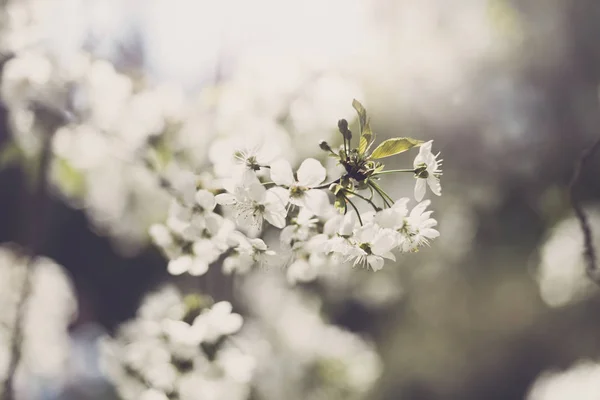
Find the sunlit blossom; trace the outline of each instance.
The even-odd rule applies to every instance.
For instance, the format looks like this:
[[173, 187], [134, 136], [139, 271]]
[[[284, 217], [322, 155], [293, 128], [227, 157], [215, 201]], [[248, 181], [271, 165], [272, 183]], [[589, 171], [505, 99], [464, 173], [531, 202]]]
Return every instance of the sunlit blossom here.
[[413, 165], [415, 169], [416, 178], [416, 182], [414, 194], [416, 200], [421, 201], [425, 195], [426, 187], [427, 185], [435, 195], [440, 196], [441, 192], [440, 177], [442, 173], [441, 169], [442, 159], [438, 160], [439, 153], [435, 156], [431, 151], [433, 141], [428, 141], [420, 146], [419, 153], [415, 158]]

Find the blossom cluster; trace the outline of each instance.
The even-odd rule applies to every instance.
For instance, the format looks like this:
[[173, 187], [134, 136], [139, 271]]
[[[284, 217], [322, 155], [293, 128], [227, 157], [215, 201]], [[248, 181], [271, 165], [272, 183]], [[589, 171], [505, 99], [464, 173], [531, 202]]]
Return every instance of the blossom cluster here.
[[[172, 179], [164, 178], [164, 184], [173, 196], [168, 219], [164, 224], [155, 224], [149, 229], [154, 241], [169, 258], [168, 271], [176, 275], [187, 273], [202, 276], [212, 264], [222, 260], [224, 273], [245, 273], [255, 265], [264, 266], [273, 264], [288, 265], [287, 274], [290, 282], [314, 280], [330, 263], [348, 262], [381, 271], [385, 259], [395, 260], [395, 252], [412, 252], [439, 236], [428, 200], [423, 200], [427, 187], [436, 195], [440, 195], [441, 160], [432, 153], [432, 141], [425, 142], [410, 138], [390, 138], [371, 151], [375, 136], [371, 130], [364, 107], [356, 99], [353, 104], [358, 114], [360, 134], [358, 146], [352, 148], [352, 134], [345, 120], [339, 120], [338, 126], [343, 142], [336, 151], [324, 140], [319, 146], [338, 164], [329, 171], [315, 158], [306, 158], [295, 172], [287, 159], [274, 156], [274, 147], [264, 142], [242, 144], [227, 151], [217, 152], [222, 160], [228, 160], [228, 177], [222, 177], [216, 169], [196, 175], [188, 171], [179, 171]], [[419, 203], [409, 210], [409, 198], [392, 199], [379, 183], [385, 175], [403, 172], [412, 173], [416, 181], [414, 196]], [[402, 153], [412, 148], [419, 148], [411, 169], [387, 170], [380, 159]], [[270, 227], [281, 229], [278, 243], [268, 245], [263, 239]], [[358, 201], [365, 203], [357, 206]]]
[[[70, 342], [67, 330], [76, 313], [75, 296], [74, 290], [63, 268], [48, 258], [40, 257], [31, 260], [21, 247], [3, 244], [0, 249], [0, 302], [2, 309], [0, 316], [0, 381], [3, 385], [8, 376], [10, 363], [14, 360], [13, 345], [20, 342], [21, 361], [15, 375], [15, 389], [21, 397], [31, 398], [39, 397], [43, 391], [58, 387], [65, 378], [70, 354]], [[0, 392], [2, 399], [7, 394]], [[20, 331], [20, 337], [15, 337]]]
[[255, 359], [236, 344], [232, 336], [241, 328], [243, 320], [240, 315], [232, 312], [232, 306], [229, 302], [223, 301], [211, 305], [209, 300], [198, 295], [182, 296], [178, 290], [171, 286], [167, 286], [147, 297], [139, 310], [136, 318], [121, 325], [114, 339], [107, 337], [101, 342], [101, 360], [103, 369], [113, 382], [123, 399], [155, 400], [177, 398], [182, 400], [229, 399], [247, 399], [249, 392], [249, 385], [255, 365]]
[[322, 302], [313, 294], [305, 293], [289, 286], [279, 274], [256, 274], [245, 280], [241, 290], [244, 301], [253, 311], [253, 318], [247, 320], [240, 337], [253, 344], [251, 348], [257, 362], [253, 383], [258, 398], [265, 399], [315, 400], [322, 399], [363, 399], [375, 385], [382, 372], [382, 362], [372, 343], [359, 335], [329, 322], [322, 314]]

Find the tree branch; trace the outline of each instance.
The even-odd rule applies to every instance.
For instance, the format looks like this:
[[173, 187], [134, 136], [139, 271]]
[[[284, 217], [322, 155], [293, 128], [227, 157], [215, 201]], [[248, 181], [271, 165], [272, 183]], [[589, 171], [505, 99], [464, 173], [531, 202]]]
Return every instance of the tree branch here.
[[584, 239], [584, 257], [586, 265], [586, 272], [589, 278], [600, 286], [600, 272], [597, 266], [597, 257], [593, 242], [593, 236], [590, 224], [581, 204], [581, 200], [578, 195], [577, 188], [581, 179], [582, 172], [587, 165], [589, 161], [600, 147], [600, 138], [593, 145], [582, 153], [577, 163], [571, 180], [569, 186], [569, 190], [572, 207], [580, 224]]
[[7, 373], [2, 389], [3, 399], [10, 400], [15, 400], [14, 384], [15, 376], [22, 357], [22, 347], [27, 301], [31, 293], [31, 278], [35, 259], [40, 250], [44, 234], [45, 211], [48, 194], [48, 185], [49, 171], [52, 159], [51, 142], [57, 127], [66, 121], [67, 116], [59, 111], [51, 109], [44, 105], [34, 103], [32, 106], [37, 118], [48, 126], [48, 130], [43, 129], [42, 145], [39, 159], [34, 192], [30, 199], [25, 242], [26, 250], [25, 275], [16, 306], [16, 311], [12, 329], [9, 358]]

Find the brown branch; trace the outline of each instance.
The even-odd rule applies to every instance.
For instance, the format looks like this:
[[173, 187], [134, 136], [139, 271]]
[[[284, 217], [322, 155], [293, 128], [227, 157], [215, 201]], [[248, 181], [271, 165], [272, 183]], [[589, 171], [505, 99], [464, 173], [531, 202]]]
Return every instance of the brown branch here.
[[593, 242], [593, 235], [588, 218], [582, 207], [580, 198], [577, 192], [577, 188], [581, 179], [582, 172], [587, 165], [589, 161], [600, 147], [600, 138], [592, 146], [584, 151], [579, 159], [569, 185], [569, 190], [572, 207], [580, 224], [584, 239], [584, 257], [586, 265], [586, 272], [589, 278], [600, 286], [600, 271], [597, 266], [597, 257]]

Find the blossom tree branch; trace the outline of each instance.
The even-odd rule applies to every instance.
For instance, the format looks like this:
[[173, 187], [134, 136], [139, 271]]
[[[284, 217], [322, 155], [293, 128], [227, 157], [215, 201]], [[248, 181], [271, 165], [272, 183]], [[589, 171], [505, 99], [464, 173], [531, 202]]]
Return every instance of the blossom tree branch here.
[[590, 279], [594, 281], [596, 284], [600, 285], [600, 271], [597, 265], [597, 257], [593, 243], [593, 235], [588, 218], [583, 209], [577, 190], [578, 185], [580, 182], [582, 172], [589, 161], [600, 147], [600, 138], [594, 144], [583, 152], [577, 163], [576, 167], [569, 185], [571, 204], [578, 220], [580, 224], [584, 240], [584, 255], [586, 266], [586, 272]]

